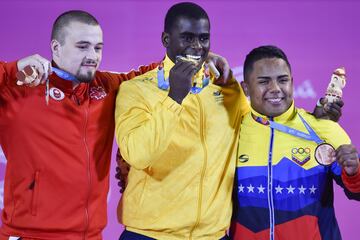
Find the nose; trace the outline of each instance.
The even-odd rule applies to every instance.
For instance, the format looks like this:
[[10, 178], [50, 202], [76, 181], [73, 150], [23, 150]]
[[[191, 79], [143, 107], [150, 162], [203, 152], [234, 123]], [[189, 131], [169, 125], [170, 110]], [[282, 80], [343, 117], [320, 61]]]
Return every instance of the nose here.
[[270, 83], [269, 88], [271, 89], [269, 89], [271, 93], [278, 93], [282, 90], [281, 89], [277, 81], [275, 80], [271, 80]]
[[86, 58], [89, 59], [95, 60], [98, 59], [99, 56], [97, 55], [99, 55], [94, 48], [89, 48], [89, 50], [88, 50]]
[[193, 49], [201, 49], [202, 47], [202, 46], [199, 39], [198, 38], [194, 38], [194, 40], [191, 46], [192, 46]]

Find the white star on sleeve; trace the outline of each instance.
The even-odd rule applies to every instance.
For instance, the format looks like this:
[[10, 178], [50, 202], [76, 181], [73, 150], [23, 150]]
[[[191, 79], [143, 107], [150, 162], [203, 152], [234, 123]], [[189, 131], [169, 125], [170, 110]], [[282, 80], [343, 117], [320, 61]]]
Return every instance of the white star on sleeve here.
[[244, 192], [244, 186], [241, 184], [242, 185], [238, 186], [238, 192]]

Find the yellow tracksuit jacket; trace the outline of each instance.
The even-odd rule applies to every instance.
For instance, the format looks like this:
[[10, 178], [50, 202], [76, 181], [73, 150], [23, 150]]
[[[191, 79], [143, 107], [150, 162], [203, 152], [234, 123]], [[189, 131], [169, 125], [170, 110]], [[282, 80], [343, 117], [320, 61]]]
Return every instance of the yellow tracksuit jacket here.
[[[123, 158], [132, 166], [128, 178], [128, 184], [118, 208], [118, 217], [128, 230], [161, 240], [191, 239], [218, 239], [224, 236], [230, 224], [232, 209], [231, 201], [236, 160], [236, 151], [239, 128], [242, 117], [250, 109], [240, 85], [235, 81], [227, 87], [220, 87], [211, 83], [198, 94], [189, 94], [180, 105], [167, 96], [168, 92], [157, 87], [157, 68], [130, 81], [123, 83], [117, 97], [115, 118], [116, 122], [116, 137]], [[174, 64], [167, 56], [163, 62], [166, 78]], [[194, 78], [201, 78], [204, 70], [200, 70]]]

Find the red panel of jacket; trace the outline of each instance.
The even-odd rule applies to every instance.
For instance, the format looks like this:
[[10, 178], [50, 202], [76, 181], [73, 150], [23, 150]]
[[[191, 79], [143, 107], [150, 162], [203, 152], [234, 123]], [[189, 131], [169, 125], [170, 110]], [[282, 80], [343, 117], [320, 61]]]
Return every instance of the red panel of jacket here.
[[94, 80], [90, 83], [81, 83], [73, 90], [72, 82], [61, 79], [54, 74], [50, 76], [50, 90], [49, 105], [46, 104], [45, 95], [46, 89], [44, 85], [33, 88], [22, 86], [16, 86], [15, 74], [17, 70], [16, 63], [0, 63], [0, 143], [7, 159], [4, 189], [4, 208], [2, 214], [3, 225], [1, 229], [2, 234], [26, 237], [35, 237], [45, 239], [101, 239], [101, 232], [107, 221], [107, 196], [109, 185], [109, 170], [114, 130], [114, 119], [115, 99], [120, 82], [126, 80], [154, 68], [156, 64], [125, 74], [118, 74], [106, 72], [97, 72]]

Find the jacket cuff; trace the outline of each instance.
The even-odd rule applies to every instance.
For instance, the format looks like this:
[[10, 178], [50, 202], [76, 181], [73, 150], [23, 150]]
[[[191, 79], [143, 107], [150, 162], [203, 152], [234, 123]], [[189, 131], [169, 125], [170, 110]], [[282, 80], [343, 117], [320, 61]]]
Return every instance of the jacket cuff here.
[[182, 106], [172, 99], [170, 97], [166, 96], [162, 102], [161, 102], [163, 106], [164, 106], [171, 111], [177, 115], [181, 115], [180, 114], [183, 108]]
[[350, 191], [354, 193], [360, 193], [360, 167], [358, 171], [355, 175], [350, 176], [346, 173], [344, 169], [342, 169], [342, 175], [341, 173], [342, 180], [346, 188]]

